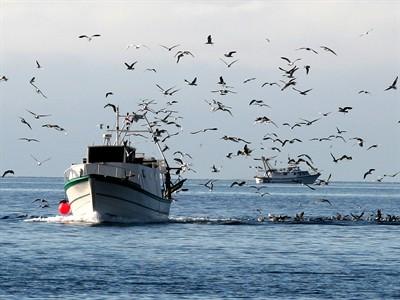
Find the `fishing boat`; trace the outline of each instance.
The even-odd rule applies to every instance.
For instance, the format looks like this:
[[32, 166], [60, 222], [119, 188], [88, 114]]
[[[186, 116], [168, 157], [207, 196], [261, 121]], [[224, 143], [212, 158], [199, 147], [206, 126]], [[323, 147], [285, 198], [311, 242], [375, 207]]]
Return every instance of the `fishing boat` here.
[[[103, 136], [103, 145], [88, 146], [87, 155], [80, 164], [73, 164], [64, 173], [65, 180], [64, 188], [73, 216], [85, 220], [95, 220], [95, 222], [126, 222], [143, 223], [164, 222], [168, 221], [173, 192], [182, 187], [184, 179], [172, 185], [169, 166], [164, 157], [160, 159], [146, 156], [142, 153], [138, 153], [135, 147], [129, 145], [126, 138], [138, 132], [129, 129], [130, 122], [125, 122], [121, 129], [119, 122], [122, 117], [125, 121], [127, 115], [119, 116], [119, 108], [116, 106], [116, 123], [114, 129], [107, 129]], [[148, 130], [140, 130], [152, 133], [150, 125]], [[110, 141], [115, 133], [115, 143]]]
[[306, 184], [313, 184], [316, 180], [321, 174], [316, 171], [310, 172], [306, 170], [301, 170], [299, 166], [294, 164], [290, 164], [285, 168], [275, 168], [270, 165], [267, 159], [263, 156], [261, 159], [263, 163], [263, 173], [255, 176], [256, 183], [273, 183]]

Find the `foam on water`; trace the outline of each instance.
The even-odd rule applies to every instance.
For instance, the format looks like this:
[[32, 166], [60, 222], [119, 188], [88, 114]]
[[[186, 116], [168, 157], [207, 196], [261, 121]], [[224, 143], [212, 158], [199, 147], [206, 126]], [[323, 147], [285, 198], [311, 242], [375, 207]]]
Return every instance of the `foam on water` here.
[[87, 216], [83, 218], [84, 217], [78, 217], [73, 215], [61, 216], [63, 215], [49, 216], [40, 216], [36, 217], [28, 218], [23, 221], [28, 222], [37, 222], [54, 223], [87, 224], [97, 224], [101, 223], [101, 219], [100, 219], [98, 214], [96, 212], [92, 214], [94, 215]]

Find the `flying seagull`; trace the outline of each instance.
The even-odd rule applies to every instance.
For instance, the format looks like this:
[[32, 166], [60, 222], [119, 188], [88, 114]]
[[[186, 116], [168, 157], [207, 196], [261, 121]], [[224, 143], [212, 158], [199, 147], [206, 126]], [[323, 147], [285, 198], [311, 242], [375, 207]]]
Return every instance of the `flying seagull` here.
[[191, 81], [189, 81], [185, 79], [184, 81], [189, 85], [192, 86], [197, 86], [197, 82], [196, 84], [197, 80], [197, 77], [196, 77]]
[[195, 132], [190, 132], [190, 134], [196, 134], [201, 132], [212, 131], [218, 130], [218, 128], [214, 127], [212, 128], [206, 128], [201, 130], [193, 131]]
[[398, 77], [397, 75], [395, 79], [393, 82], [389, 87], [384, 90], [386, 91], [392, 89], [397, 89], [397, 85]]
[[236, 185], [238, 186], [242, 186], [246, 184], [246, 181], [242, 181], [238, 182], [239, 181], [235, 181], [229, 186], [232, 187]]
[[238, 52], [234, 51], [229, 51], [229, 52], [224, 54], [225, 57], [233, 57], [234, 54]]
[[40, 119], [42, 117], [47, 117], [52, 115], [48, 114], [37, 114], [31, 111], [27, 110], [26, 111], [30, 113], [34, 116], [35, 119]]
[[104, 106], [104, 108], [109, 107], [111, 107], [115, 113], [116, 111], [116, 106], [114, 104], [108, 103]]
[[363, 176], [363, 178], [364, 180], [367, 176], [368, 175], [372, 174], [373, 170], [374, 172], [375, 170], [376, 169], [373, 168], [369, 169]]
[[13, 174], [14, 175], [15, 174], [13, 170], [10, 169], [5, 171], [4, 172], [2, 175], [2, 177], [4, 177], [8, 174]]
[[77, 38], [86, 38], [88, 41], [89, 43], [92, 39], [92, 38], [96, 37], [100, 37], [102, 35], [98, 34], [94, 34], [90, 36], [86, 35], [81, 35]]
[[210, 44], [210, 45], [214, 44], [212, 40], [212, 36], [210, 35], [208, 35], [207, 40], [208, 41], [204, 44]]
[[29, 138], [21, 137], [23, 138], [19, 138], [19, 140], [24, 140], [28, 142], [39, 142], [39, 140], [33, 138]]
[[50, 157], [46, 159], [41, 161], [36, 158], [32, 155], [31, 156], [36, 162], [38, 166], [40, 166], [45, 162], [49, 161], [51, 158], [52, 157]]
[[175, 48], [180, 46], [180, 44], [175, 44], [177, 45], [174, 45], [170, 47], [162, 45], [160, 45], [160, 46], [169, 51], [173, 50]]
[[109, 91], [111, 92], [107, 92], [105, 96], [107, 98], [109, 96], [113, 95], [113, 92]]
[[134, 65], [138, 62], [136, 61], [134, 62], [130, 64], [129, 64], [125, 62], [124, 64], [127, 68], [127, 70], [134, 70]]
[[297, 89], [293, 87], [291, 88], [296, 91], [300, 94], [303, 95], [308, 95], [306, 94], [312, 90], [313, 89], [310, 89], [303, 91]]
[[305, 50], [315, 52], [313, 53], [318, 54], [318, 52], [313, 49], [309, 47], [302, 47], [295, 50]]
[[233, 61], [229, 63], [224, 60], [221, 58], [220, 59], [229, 69], [236, 61], [237, 63], [238, 59]]
[[319, 47], [328, 52], [330, 52], [335, 55], [337, 56], [337, 53], [331, 49], [325, 46], [321, 46]]
[[33, 128], [31, 126], [24, 118], [20, 117], [19, 116], [21, 123], [25, 124], [31, 129]]
[[367, 35], [372, 31], [374, 30], [372, 29], [369, 30], [361, 34], [360, 33], [360, 37], [365, 36], [363, 35]]

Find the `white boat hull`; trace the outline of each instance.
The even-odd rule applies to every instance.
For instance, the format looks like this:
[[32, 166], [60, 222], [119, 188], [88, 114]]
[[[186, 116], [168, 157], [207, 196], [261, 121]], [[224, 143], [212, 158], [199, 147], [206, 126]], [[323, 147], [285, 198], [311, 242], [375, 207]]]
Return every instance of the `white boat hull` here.
[[124, 222], [143, 223], [164, 222], [168, 221], [171, 200], [165, 199], [141, 189], [138, 184], [107, 176], [97, 175], [89, 175], [77, 178], [65, 184], [66, 193], [71, 207], [71, 211], [73, 215], [80, 219], [89, 220], [96, 216], [100, 222]]

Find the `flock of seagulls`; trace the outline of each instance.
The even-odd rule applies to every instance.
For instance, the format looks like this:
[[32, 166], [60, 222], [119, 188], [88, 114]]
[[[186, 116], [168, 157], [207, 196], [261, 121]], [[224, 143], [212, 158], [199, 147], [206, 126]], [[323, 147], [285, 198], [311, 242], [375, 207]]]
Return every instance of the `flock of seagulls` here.
[[[331, 116], [334, 112], [321, 113], [322, 116], [309, 119], [301, 118], [296, 122], [287, 122], [280, 124], [264, 113], [263, 109], [268, 109], [272, 107], [260, 99], [253, 99], [248, 102], [248, 107], [255, 107], [262, 114], [253, 121], [258, 126], [269, 126], [263, 131], [268, 131], [260, 141], [248, 141], [247, 138], [222, 134], [221, 140], [239, 144], [236, 149], [226, 154], [225, 158], [230, 159], [237, 157], [251, 157], [255, 160], [260, 159], [253, 156], [256, 150], [260, 150], [264, 152], [281, 152], [284, 147], [296, 143], [304, 143], [304, 139], [297, 137], [286, 137], [271, 131], [286, 126], [292, 131], [313, 126]], [[173, 97], [182, 89], [173, 86], [165, 88], [160, 83], [155, 83], [155, 87], [168, 101], [160, 108], [156, 108], [157, 102], [152, 99], [144, 99], [139, 102], [137, 112], [127, 113], [125, 120], [125, 126], [129, 126], [141, 119], [143, 115], [152, 116], [153, 120], [150, 123], [154, 141], [162, 144], [163, 152], [167, 152], [171, 149], [166, 143], [169, 139], [182, 133], [182, 126], [179, 122], [182, 118], [174, 107], [179, 101]], [[312, 66], [306, 62], [306, 57], [290, 58], [286, 56], [280, 56], [281, 61], [286, 65], [276, 67], [281, 73], [281, 77], [274, 81], [263, 81], [258, 87], [265, 88], [272, 88], [276, 86], [283, 94], [291, 90], [302, 96], [308, 96], [315, 88], [296, 88], [299, 84], [298, 73], [304, 71], [306, 76], [311, 72]], [[238, 93], [233, 85], [227, 83], [223, 76], [218, 74], [216, 84], [219, 88], [210, 90], [211, 95], [217, 95], [222, 99], [204, 99], [211, 113], [223, 113], [233, 118], [236, 113], [233, 107], [224, 103], [226, 97]], [[337, 127], [335, 131], [324, 137], [316, 137], [309, 140], [319, 142], [340, 140], [344, 142], [352, 140], [360, 147], [365, 147], [365, 138], [346, 136], [350, 133]], [[195, 172], [190, 161], [192, 155], [177, 150], [173, 155], [173, 161], [178, 165], [174, 168], [178, 176], [187, 171]], [[196, 58], [192, 51], [180, 49], [181, 45], [176, 43], [171, 46], [159, 44], [160, 47], [168, 52], [176, 52], [173, 56], [177, 63], [181, 63], [185, 57]], [[299, 54], [311, 53], [311, 55], [319, 55], [321, 51], [333, 55], [330, 57], [337, 57], [341, 54], [330, 47], [322, 45], [318, 48], [304, 46], [293, 49]], [[239, 51], [228, 49], [222, 53], [223, 58], [217, 57], [229, 70], [240, 64]], [[294, 157], [288, 157], [288, 163], [299, 165], [303, 164], [315, 170], [314, 163], [310, 155], [305, 153]], [[329, 154], [335, 164], [346, 160], [351, 161], [354, 157], [349, 154], [334, 155], [332, 150]], [[35, 75], [29, 82], [35, 92], [44, 99], [48, 98], [39, 86]], [[220, 132], [218, 127], [207, 127], [188, 132], [193, 135], [206, 134], [210, 132]], [[50, 118], [52, 114], [39, 114], [27, 109], [25, 111], [35, 120], [39, 121], [43, 118]], [[192, 79], [182, 79], [189, 88], [196, 88], [199, 84], [199, 79], [197, 75]], [[91, 42], [102, 37], [99, 33], [90, 35], [81, 35], [77, 38]], [[123, 63], [127, 71], [136, 71], [139, 60]], [[382, 90], [387, 93], [393, 90], [397, 90], [398, 76], [394, 80]], [[26, 117], [19, 116], [19, 121], [33, 133], [33, 127]], [[349, 114], [354, 108], [350, 106], [337, 107], [337, 113]], [[47, 123], [40, 126], [65, 132], [64, 128], [56, 124]], [[211, 179], [203, 184], [210, 192], [214, 190], [215, 179]], [[212, 35], [208, 35], [204, 43], [208, 48], [216, 44]], [[233, 181], [230, 188], [247, 186], [247, 181]], [[31, 158], [36, 162], [37, 166], [41, 166], [52, 158], [41, 160], [30, 154]], [[251, 85], [257, 82], [257, 77], [248, 77], [241, 84]], [[126, 49], [131, 49], [150, 48], [143, 44], [129, 44]], [[371, 167], [361, 175], [363, 180], [367, 179], [376, 169]], [[33, 142], [41, 142], [37, 139], [29, 136], [19, 138], [20, 141]], [[251, 186], [260, 197], [270, 194], [259, 190], [263, 187]], [[219, 173], [222, 168], [212, 164], [210, 173]], [[103, 106], [116, 112], [116, 105], [110, 102]], [[331, 177], [331, 173], [327, 180], [320, 180], [315, 183], [318, 185], [327, 185]], [[396, 177], [400, 171], [389, 175], [383, 175], [377, 179], [381, 181], [386, 177]], [[14, 174], [14, 170], [6, 170], [2, 177]], [[104, 95], [109, 99], [115, 95], [111, 90]], [[370, 150], [378, 147], [378, 144], [371, 144], [365, 149]], [[5, 74], [0, 77], [0, 82], [10, 80]], [[35, 59], [36, 69], [41, 69], [44, 67]], [[366, 90], [360, 90], [357, 94], [371, 94]], [[360, 35], [361, 38], [371, 33], [372, 29]], [[157, 73], [156, 68], [146, 68], [145, 70]], [[40, 203], [46, 205], [43, 199], [35, 199]], [[144, 135], [137, 134], [136, 137], [148, 138]], [[257, 143], [263, 145], [255, 150]], [[171, 127], [178, 131], [172, 133]], [[272, 42], [267, 37], [266, 42]], [[268, 147], [264, 143], [271, 143]], [[259, 166], [254, 168], [260, 170]]]

